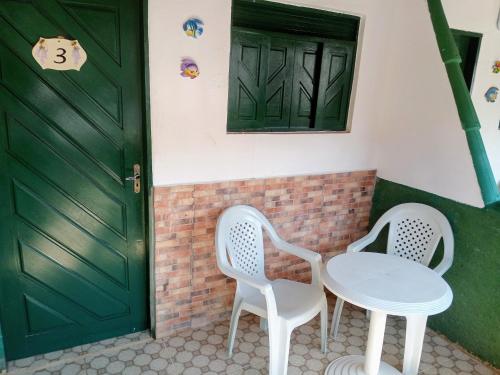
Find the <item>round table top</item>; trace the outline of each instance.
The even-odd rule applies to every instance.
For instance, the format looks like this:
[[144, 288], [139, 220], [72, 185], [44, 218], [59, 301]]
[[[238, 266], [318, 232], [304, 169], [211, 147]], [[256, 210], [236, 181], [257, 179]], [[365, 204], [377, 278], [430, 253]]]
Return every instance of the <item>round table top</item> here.
[[431, 315], [439, 313], [447, 309], [451, 304], [453, 296], [451, 289], [444, 279], [431, 269], [420, 264], [397, 256], [377, 253], [361, 252], [341, 254], [330, 259], [324, 268], [322, 274], [323, 283], [329, 290], [344, 300], [358, 306], [374, 311], [381, 311], [391, 315], [400, 315], [404, 316], [416, 314]]

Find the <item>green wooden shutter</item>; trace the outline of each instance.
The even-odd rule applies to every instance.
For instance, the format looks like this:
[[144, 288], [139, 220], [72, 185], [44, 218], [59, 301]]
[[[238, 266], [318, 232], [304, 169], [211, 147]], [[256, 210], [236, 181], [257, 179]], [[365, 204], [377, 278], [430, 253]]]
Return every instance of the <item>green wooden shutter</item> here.
[[292, 91], [294, 56], [294, 42], [287, 39], [277, 38], [271, 38], [268, 65], [268, 70], [265, 93], [266, 100], [265, 117], [265, 122], [264, 126], [266, 130], [284, 130], [288, 128], [290, 123], [290, 107]]
[[290, 127], [296, 130], [302, 129], [306, 130], [314, 126], [314, 117], [318, 82], [319, 78], [319, 55], [320, 47], [318, 43], [297, 41], [296, 43], [292, 101]]
[[267, 76], [269, 47], [270, 43], [269, 38], [258, 33], [244, 31], [233, 29], [232, 38], [230, 79], [229, 98], [229, 117], [228, 130], [250, 130], [262, 127], [264, 122], [266, 98], [265, 93]]
[[346, 130], [346, 126], [350, 95], [353, 69], [354, 44], [346, 42], [341, 42], [333, 41], [324, 44], [322, 58], [317, 107], [315, 119], [315, 128], [318, 130], [328, 130], [339, 131]]
[[276, 34], [233, 28], [231, 58], [229, 97], [228, 131], [280, 131], [320, 130], [343, 131], [346, 127], [352, 79], [355, 43], [342, 41], [314, 42], [300, 40], [295, 37], [288, 39]]

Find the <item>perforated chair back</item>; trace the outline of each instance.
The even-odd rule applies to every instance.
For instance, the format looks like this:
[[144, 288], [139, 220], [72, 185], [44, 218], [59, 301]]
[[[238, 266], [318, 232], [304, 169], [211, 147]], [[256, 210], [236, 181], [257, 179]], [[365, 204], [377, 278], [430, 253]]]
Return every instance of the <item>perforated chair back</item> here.
[[264, 258], [262, 242], [262, 230], [257, 224], [247, 218], [242, 218], [232, 224], [229, 229], [229, 237], [226, 243], [231, 264], [237, 269], [250, 276], [260, 276], [264, 275]]
[[255, 278], [266, 279], [265, 272], [264, 259], [263, 226], [268, 230], [272, 230], [271, 225], [263, 215], [253, 207], [240, 205], [229, 208], [220, 218], [217, 228], [217, 241], [224, 246], [217, 246], [217, 255], [219, 259], [237, 270]]
[[432, 207], [426, 205], [414, 203], [408, 203], [396, 206], [389, 210], [380, 218], [376, 225], [380, 225], [384, 226], [388, 223], [390, 224], [387, 248], [387, 253], [418, 262], [426, 266], [428, 266], [432, 258], [441, 239], [443, 239], [444, 245], [444, 253], [443, 262], [435, 270], [442, 275], [451, 265], [453, 257], [453, 235], [450, 224], [444, 215], [440, 212]]

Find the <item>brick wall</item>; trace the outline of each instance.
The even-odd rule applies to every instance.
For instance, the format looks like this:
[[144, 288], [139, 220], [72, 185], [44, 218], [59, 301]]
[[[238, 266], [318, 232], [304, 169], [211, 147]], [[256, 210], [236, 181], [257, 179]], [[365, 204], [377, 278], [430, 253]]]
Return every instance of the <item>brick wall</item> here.
[[[375, 181], [375, 171], [357, 172], [321, 175], [245, 180], [216, 183], [158, 187], [154, 189], [155, 203], [156, 262], [155, 267], [157, 336], [162, 337], [174, 330], [186, 327], [196, 327], [228, 317], [231, 311], [235, 282], [221, 274], [217, 268], [214, 246], [214, 235], [217, 218], [225, 208], [238, 204], [252, 205], [263, 212], [283, 239], [321, 253], [324, 259], [345, 250], [346, 246], [366, 233]], [[269, 278], [287, 278], [303, 281], [310, 280], [310, 269], [308, 263], [276, 250], [266, 240], [266, 271]]]

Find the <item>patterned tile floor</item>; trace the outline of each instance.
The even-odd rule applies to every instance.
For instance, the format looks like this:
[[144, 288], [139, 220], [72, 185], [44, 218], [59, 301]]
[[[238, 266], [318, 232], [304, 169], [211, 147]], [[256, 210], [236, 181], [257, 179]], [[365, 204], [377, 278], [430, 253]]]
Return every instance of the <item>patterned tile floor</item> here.
[[[169, 338], [153, 340], [146, 331], [61, 351], [10, 362], [8, 374], [65, 375], [96, 375], [100, 374], [147, 375], [192, 375], [205, 374], [209, 375], [224, 374], [232, 375], [241, 374], [248, 375], [267, 374], [268, 352], [268, 339], [266, 333], [259, 329], [259, 319], [252, 315], [245, 315], [240, 320], [234, 354], [231, 359], [227, 358], [225, 342], [228, 330], [228, 321], [219, 322], [196, 330], [187, 329]], [[362, 311], [350, 307], [345, 309], [342, 317], [339, 336], [336, 341], [329, 339], [329, 350], [327, 354], [320, 353], [319, 318], [296, 329], [293, 334], [289, 360], [289, 375], [303, 374], [307, 375], [322, 374], [329, 362], [341, 356], [352, 354], [363, 354], [367, 337], [368, 323]], [[420, 373], [427, 375], [487, 375], [500, 374], [499, 370], [487, 366], [458, 346], [428, 329], [425, 338], [420, 368]], [[401, 370], [404, 338], [404, 319], [388, 317], [383, 353], [383, 360]]]

